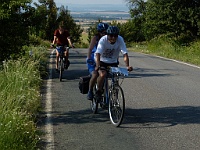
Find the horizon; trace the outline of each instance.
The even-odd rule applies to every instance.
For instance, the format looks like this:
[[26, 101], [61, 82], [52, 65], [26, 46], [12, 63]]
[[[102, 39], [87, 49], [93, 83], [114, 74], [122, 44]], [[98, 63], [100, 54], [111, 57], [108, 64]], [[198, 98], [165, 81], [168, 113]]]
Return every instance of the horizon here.
[[[127, 5], [115, 4], [105, 4], [107, 5], [103, 4], [65, 4], [67, 5], [56, 3], [57, 8], [58, 7], [62, 6], [67, 7], [67, 9], [74, 12], [78, 12], [82, 11], [86, 12], [103, 11], [118, 11], [129, 12], [129, 9]], [[38, 0], [33, 0], [33, 2], [35, 2], [39, 4]]]
[[[64, 6], [68, 6], [69, 8], [74, 7], [83, 6], [81, 7], [88, 6], [86, 7], [91, 6], [97, 6], [97, 5], [102, 7], [101, 10], [104, 6], [105, 8], [107, 7], [111, 7], [112, 9], [112, 10], [114, 9], [110, 6], [112, 5], [117, 6], [117, 10], [119, 7], [119, 6], [124, 10], [128, 11], [129, 10], [128, 7], [126, 0], [115, 0], [114, 4], [113, 1], [114, 0], [103, 0], [99, 1], [91, 0], [86, 0], [82, 1], [78, 0], [65, 0], [65, 2], [62, 1], [64, 0], [54, 0], [55, 3], [57, 7], [59, 7], [63, 5]], [[32, 3], [37, 2], [35, 3], [39, 3], [38, 0], [32, 0]]]
[[[71, 5], [67, 5], [68, 9], [72, 11], [84, 11], [88, 12], [95, 11], [122, 11], [127, 12], [129, 11], [128, 7], [124, 6], [119, 5], [121, 4], [107, 4], [106, 6], [103, 4], [69, 4]], [[112, 6], [114, 5], [114, 7]]]
[[[120, 4], [122, 5], [123, 3], [124, 5], [127, 0], [115, 0], [113, 3], [113, 0], [102, 0], [100, 1], [96, 0], [98, 1], [92, 0], [86, 0], [82, 1], [78, 0], [65, 0], [65, 2], [62, 1], [64, 0], [54, 0], [55, 3], [60, 5], [73, 4], [114, 4], [112, 3], [116, 4]], [[33, 2], [38, 2], [38, 0], [33, 0]]]

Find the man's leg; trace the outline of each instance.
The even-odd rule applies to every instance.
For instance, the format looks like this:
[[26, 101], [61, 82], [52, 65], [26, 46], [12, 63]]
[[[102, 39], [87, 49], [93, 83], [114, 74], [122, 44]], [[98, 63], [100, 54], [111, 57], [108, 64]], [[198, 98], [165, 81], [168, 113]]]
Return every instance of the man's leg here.
[[69, 57], [69, 51], [66, 47], [65, 55], [66, 59], [66, 63]]
[[92, 76], [89, 83], [89, 89], [87, 97], [88, 100], [92, 100], [93, 98], [93, 88], [96, 82], [98, 76], [98, 72], [96, 71], [92, 71], [91, 75], [92, 73]]
[[65, 69], [69, 69], [68, 68], [70, 64], [69, 59], [68, 61], [69, 55], [69, 51], [66, 47], [65, 56]]
[[56, 49], [56, 71], [58, 71], [58, 67], [59, 57], [59, 53]]
[[99, 99], [100, 99], [102, 94], [102, 90], [105, 78], [106, 78], [107, 72], [104, 70], [99, 70], [99, 75], [97, 79], [97, 87], [98, 89], [96, 95], [98, 98]]

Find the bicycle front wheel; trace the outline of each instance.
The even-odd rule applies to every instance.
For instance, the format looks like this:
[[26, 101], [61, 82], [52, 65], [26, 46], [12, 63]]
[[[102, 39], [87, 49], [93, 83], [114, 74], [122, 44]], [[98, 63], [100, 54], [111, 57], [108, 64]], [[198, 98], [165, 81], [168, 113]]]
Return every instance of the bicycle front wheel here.
[[123, 91], [121, 87], [117, 85], [113, 86], [115, 87], [109, 89], [109, 116], [112, 123], [114, 125], [117, 127], [120, 126], [123, 120], [125, 109], [125, 100]]
[[60, 61], [60, 65], [59, 70], [60, 68], [59, 80], [62, 81], [62, 79], [64, 68], [64, 63], [62, 59]]

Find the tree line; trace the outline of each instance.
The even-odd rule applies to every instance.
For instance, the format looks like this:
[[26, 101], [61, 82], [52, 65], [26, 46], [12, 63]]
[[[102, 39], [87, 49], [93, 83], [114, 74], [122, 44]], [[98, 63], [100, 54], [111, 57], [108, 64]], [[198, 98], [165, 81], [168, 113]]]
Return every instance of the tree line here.
[[140, 0], [126, 0], [131, 14], [131, 19], [127, 23], [123, 24], [117, 24], [115, 21], [115, 24], [119, 26], [121, 33], [125, 38], [129, 42], [136, 41], [134, 42], [148, 41], [152, 39], [161, 36], [165, 36], [174, 39], [178, 44], [189, 43], [198, 38], [200, 34], [200, 0], [189, 0], [191, 1], [185, 0], [146, 0], [148, 1]]
[[[189, 43], [199, 38], [200, 32], [200, 1], [198, 0], [125, 0], [132, 18], [125, 23], [119, 23], [114, 20], [111, 24], [119, 27], [120, 33], [124, 38], [127, 43], [136, 42], [148, 41], [152, 39], [164, 36], [173, 39], [176, 43], [181, 44]], [[14, 58], [23, 54], [22, 46], [32, 44], [34, 43], [30, 40], [31, 35], [47, 40], [52, 40], [54, 31], [58, 26], [59, 22], [63, 21], [66, 27], [70, 32], [73, 42], [80, 42], [81, 33], [83, 31], [79, 25], [77, 25], [71, 16], [67, 7], [62, 6], [58, 8], [53, 0], [38, 0], [38, 3], [32, 4], [32, 0], [0, 0], [0, 62], [11, 57]], [[94, 31], [95, 27], [91, 27], [92, 31], [91, 33], [89, 29], [89, 37], [91, 37]]]
[[33, 44], [35, 43], [30, 40], [31, 36], [39, 37], [45, 40], [52, 40], [54, 31], [58, 26], [61, 21], [63, 21], [65, 26], [73, 37], [72, 42], [79, 42], [82, 31], [81, 27], [75, 23], [73, 19], [70, 14], [70, 12], [67, 7], [62, 6], [58, 8], [53, 0], [38, 0], [38, 3], [32, 3], [32, 0], [0, 0], [0, 63], [4, 60], [12, 58], [16, 58], [20, 56], [24, 53], [21, 46]]

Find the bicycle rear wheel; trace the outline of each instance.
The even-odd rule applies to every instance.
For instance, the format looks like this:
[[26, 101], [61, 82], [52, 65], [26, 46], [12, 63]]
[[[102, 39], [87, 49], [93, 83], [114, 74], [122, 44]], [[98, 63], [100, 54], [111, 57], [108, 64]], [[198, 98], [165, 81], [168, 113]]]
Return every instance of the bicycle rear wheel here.
[[[98, 101], [95, 94], [94, 95], [93, 100], [91, 102], [91, 108], [93, 113], [96, 114], [98, 110]], [[96, 93], [97, 89], [97, 84], [95, 84], [93, 89], [93, 93]]]
[[119, 85], [115, 85], [114, 87], [109, 89], [109, 116], [112, 123], [114, 125], [117, 127], [120, 126], [123, 120], [125, 109], [125, 101], [124, 94], [122, 89]]
[[60, 72], [59, 76], [59, 80], [62, 81], [63, 72], [64, 68], [64, 64], [63, 59], [60, 59], [60, 64], [59, 68]]

